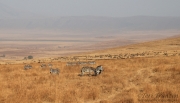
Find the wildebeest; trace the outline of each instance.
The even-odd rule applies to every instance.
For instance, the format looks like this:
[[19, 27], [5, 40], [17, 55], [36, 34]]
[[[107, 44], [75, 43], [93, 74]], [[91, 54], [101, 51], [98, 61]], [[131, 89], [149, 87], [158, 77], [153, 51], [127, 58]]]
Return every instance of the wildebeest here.
[[28, 64], [24, 66], [24, 69], [27, 70], [32, 68], [32, 66]]
[[60, 70], [58, 68], [52, 69], [54, 68], [50, 68], [50, 73], [53, 74], [58, 74], [59, 76]]

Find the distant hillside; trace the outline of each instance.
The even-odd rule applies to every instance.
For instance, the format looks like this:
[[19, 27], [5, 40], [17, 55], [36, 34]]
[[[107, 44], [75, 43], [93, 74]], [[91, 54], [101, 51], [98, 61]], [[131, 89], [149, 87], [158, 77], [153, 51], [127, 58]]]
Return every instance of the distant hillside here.
[[180, 54], [180, 35], [176, 35], [178, 36], [174, 36], [169, 38], [158, 40], [146, 42], [133, 44], [122, 46], [117, 47], [113, 48], [103, 49], [105, 50], [100, 50], [92, 52], [86, 53], [88, 55], [96, 55], [113, 54], [119, 54], [123, 53], [124, 54], [131, 53], [135, 53], [152, 52], [166, 52], [168, 51], [170, 53], [176, 51], [174, 52], [179, 52]]
[[[123, 17], [104, 17], [86, 16], [82, 16], [56, 17], [52, 17], [49, 15], [41, 15], [35, 14], [28, 12], [24, 12], [7, 6], [0, 3], [0, 39], [4, 39], [21, 38], [46, 38], [46, 39], [52, 37], [56, 39], [59, 35], [59, 38], [69, 35], [67, 36], [72, 37], [84, 37], [97, 37], [102, 38], [100, 37], [107, 36], [109, 39], [109, 35], [113, 37], [117, 36], [117, 35], [122, 37], [128, 34], [125, 32], [137, 31], [176, 31], [180, 30], [180, 17], [159, 17], [145, 16]], [[132, 39], [141, 37], [142, 36], [137, 36], [137, 34], [132, 34], [134, 35], [129, 35], [134, 38]], [[145, 37], [152, 37], [152, 34], [147, 34], [149, 35]], [[167, 34], [170, 35], [172, 34]]]
[[39, 29], [58, 30], [63, 30], [70, 31], [68, 30], [77, 31], [86, 31], [84, 32], [90, 31], [88, 32], [96, 31], [117, 32], [121, 31], [138, 30], [142, 31], [149, 30], [179, 30], [180, 28], [180, 17], [154, 17], [146, 16], [126, 17], [121, 18], [105, 17], [98, 17], [87, 16], [83, 17], [69, 17], [49, 18], [36, 18], [38, 19], [32, 18], [34, 19], [29, 18], [17, 19], [19, 18], [13, 19], [0, 19], [0, 29]]

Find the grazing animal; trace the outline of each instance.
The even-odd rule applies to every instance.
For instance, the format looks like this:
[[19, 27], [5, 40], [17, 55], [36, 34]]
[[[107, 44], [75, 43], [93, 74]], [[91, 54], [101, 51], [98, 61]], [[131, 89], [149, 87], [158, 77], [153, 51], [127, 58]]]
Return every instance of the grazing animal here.
[[95, 74], [95, 69], [92, 67], [82, 67], [81, 72], [81, 76], [82, 76], [86, 73], [89, 75], [93, 74], [91, 73]]
[[49, 67], [51, 68], [53, 65], [52, 64], [48, 64]]
[[26, 70], [33, 68], [32, 67], [32, 66], [28, 64], [29, 65], [25, 65], [24, 68]]
[[50, 73], [53, 74], [58, 74], [59, 76], [60, 71], [57, 67], [56, 69], [50, 68]]
[[95, 70], [95, 75], [97, 75], [101, 74], [101, 73], [103, 70], [103, 66], [99, 65], [101, 66], [97, 66]]
[[78, 64], [75, 62], [68, 62], [67, 61], [66, 66], [74, 66]]
[[95, 61], [89, 61], [88, 63], [92, 65], [96, 64], [95, 63]]
[[88, 63], [86, 62], [78, 62], [79, 65], [86, 65]]
[[41, 68], [45, 68], [46, 66], [46, 64], [41, 64]]
[[96, 76], [100, 74], [101, 74], [102, 70], [103, 72], [103, 68], [100, 64], [100, 66], [95, 67], [97, 68], [89, 67], [82, 67], [81, 72], [81, 76], [83, 76], [86, 72], [88, 75], [92, 75]]
[[67, 61], [66, 66], [71, 66], [72, 64], [72, 62], [68, 62]]

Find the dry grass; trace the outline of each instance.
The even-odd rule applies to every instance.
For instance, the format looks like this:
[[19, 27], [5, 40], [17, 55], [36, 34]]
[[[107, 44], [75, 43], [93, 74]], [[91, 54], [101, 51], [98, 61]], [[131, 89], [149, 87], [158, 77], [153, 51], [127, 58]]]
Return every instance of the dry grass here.
[[[39, 64], [32, 64], [34, 68], [30, 70], [23, 70], [23, 64], [5, 65], [0, 65], [0, 87], [0, 102], [3, 103], [54, 103], [91, 103], [93, 102], [98, 103], [138, 103], [138, 95], [145, 94], [157, 95], [159, 93], [165, 93], [164, 95], [170, 94], [175, 95], [179, 95], [180, 91], [180, 63], [179, 65], [180, 57], [175, 55], [174, 57], [142, 58], [131, 59], [113, 60], [102, 60], [96, 61], [98, 65], [103, 64], [105, 70], [102, 74], [96, 77], [94, 76], [86, 76], [82, 77], [78, 76], [80, 72], [81, 67], [79, 66], [66, 67], [64, 63], [58, 62], [53, 64], [60, 67], [61, 71], [60, 75], [51, 75], [48, 68], [43, 70], [39, 68]], [[173, 64], [170, 62], [174, 61]]]
[[[165, 103], [173, 103], [170, 101], [174, 100], [174, 103], [179, 103], [180, 99], [179, 94], [180, 96], [180, 55], [175, 56], [165, 56], [146, 58], [116, 59], [118, 60], [96, 60], [96, 64], [94, 67], [98, 65], [103, 65], [104, 71], [101, 75], [97, 76], [77, 76], [80, 74], [81, 66], [71, 66], [67, 67], [65, 62], [53, 61], [52, 63], [54, 67], [60, 68], [60, 75], [51, 75], [48, 68], [41, 69], [39, 63], [35, 62], [31, 62], [33, 68], [29, 70], [23, 70], [24, 63], [11, 64], [7, 65], [3, 64], [0, 65], [0, 103]], [[176, 46], [173, 50], [175, 49], [180, 50], [180, 48]]]

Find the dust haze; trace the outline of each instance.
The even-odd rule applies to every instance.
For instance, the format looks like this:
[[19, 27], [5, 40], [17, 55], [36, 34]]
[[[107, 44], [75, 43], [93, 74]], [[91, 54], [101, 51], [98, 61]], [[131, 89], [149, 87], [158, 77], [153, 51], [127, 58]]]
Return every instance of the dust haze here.
[[[174, 5], [172, 8], [167, 10], [167, 13], [172, 13], [174, 14], [165, 15], [166, 13], [162, 12], [163, 15], [154, 15], [152, 12], [148, 12], [153, 16], [141, 16], [141, 12], [142, 13], [146, 14], [144, 9], [139, 10], [136, 6], [138, 5], [130, 4], [130, 2], [115, 1], [108, 3], [109, 1], [100, 2], [88, 1], [84, 2], [84, 6], [77, 3], [70, 2], [64, 1], [60, 3], [58, 1], [52, 2], [44, 1], [42, 2], [38, 1], [34, 1], [26, 2], [28, 1], [18, 2], [20, 1], [15, 2], [1, 1], [0, 6], [0, 49], [1, 47], [0, 54], [2, 55], [6, 54], [6, 59], [13, 59], [11, 58], [21, 59], [25, 56], [29, 55], [33, 55], [38, 58], [41, 57], [53, 57], [65, 55], [75, 53], [80, 53], [90, 51], [99, 50], [107, 48], [111, 48], [125, 45], [154, 40], [165, 38], [179, 34], [180, 26], [180, 17], [175, 13], [178, 6]], [[166, 3], [164, 4], [158, 9], [163, 11], [166, 6]], [[149, 7], [148, 3], [153, 4], [155, 2], [149, 2], [149, 3], [142, 2], [147, 8]], [[134, 15], [126, 14], [128, 11], [132, 14], [132, 10], [137, 10]], [[161, 2], [156, 2], [153, 7], [156, 7]], [[133, 9], [127, 6], [122, 6], [123, 5], [132, 5]], [[86, 4], [88, 3], [94, 5], [94, 8]], [[62, 9], [58, 8], [57, 4], [61, 5]], [[60, 4], [65, 4], [70, 5], [65, 7]], [[174, 2], [169, 2], [169, 4], [177, 4]], [[85, 12], [80, 12], [83, 7]], [[107, 4], [109, 4], [114, 5], [113, 8]], [[101, 5], [102, 9], [100, 13], [99, 9]], [[148, 9], [153, 11], [158, 14], [158, 11], [155, 12], [153, 9]], [[104, 11], [108, 11], [105, 13], [108, 15], [103, 15]], [[143, 5], [139, 5], [140, 7], [144, 8]], [[123, 8], [119, 8], [118, 4]], [[98, 10], [91, 11], [96, 8]], [[122, 14], [122, 16], [118, 16], [118, 14]], [[68, 10], [75, 10], [73, 12]], [[39, 6], [43, 4], [45, 6]], [[89, 13], [88, 15], [85, 13]], [[29, 4], [25, 5], [22, 4]], [[78, 8], [82, 7], [81, 9]]]
[[85, 17], [62, 17], [58, 18], [36, 19], [1, 19], [0, 24], [0, 44], [1, 42], [0, 48], [4, 48], [0, 50], [0, 54], [6, 54], [8, 59], [14, 58], [21, 59], [27, 55], [33, 55], [36, 57], [52, 57], [66, 55], [68, 54], [84, 52], [116, 47], [130, 44], [160, 39], [170, 37], [179, 34], [180, 26], [180, 17], [151, 17], [147, 16], [125, 17], [121, 18], [105, 17], [97, 17], [87, 16]]

